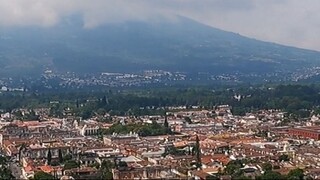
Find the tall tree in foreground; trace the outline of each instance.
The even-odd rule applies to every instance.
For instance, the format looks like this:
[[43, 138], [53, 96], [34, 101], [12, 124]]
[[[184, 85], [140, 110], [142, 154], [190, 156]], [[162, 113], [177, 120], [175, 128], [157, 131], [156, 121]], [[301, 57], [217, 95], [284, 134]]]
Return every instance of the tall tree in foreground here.
[[166, 133], [167, 134], [171, 134], [171, 132], [172, 134], [171, 129], [169, 125], [167, 116], [166, 111], [164, 115], [165, 117], [164, 125]]
[[196, 143], [195, 148], [196, 162], [196, 166], [199, 170], [200, 169], [202, 168], [201, 157], [201, 152], [199, 138], [200, 137], [196, 136]]
[[59, 163], [63, 163], [63, 156], [61, 148], [60, 150], [59, 148], [58, 153]]
[[26, 149], [26, 145], [24, 142], [19, 148], [19, 155], [18, 153], [19, 162], [21, 162], [22, 156], [22, 152]]
[[51, 165], [52, 158], [51, 149], [49, 148], [47, 156], [47, 164], [50, 165]]
[[167, 119], [167, 115], [165, 115], [164, 126], [164, 127], [168, 129], [169, 127], [168, 120]]

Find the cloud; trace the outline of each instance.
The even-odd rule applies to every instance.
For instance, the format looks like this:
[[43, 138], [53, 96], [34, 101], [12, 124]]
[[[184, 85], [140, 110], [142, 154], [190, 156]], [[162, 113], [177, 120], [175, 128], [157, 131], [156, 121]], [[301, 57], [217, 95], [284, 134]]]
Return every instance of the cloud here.
[[191, 18], [211, 26], [235, 32], [247, 36], [263, 40], [275, 42], [294, 46], [320, 50], [320, 42], [317, 38], [317, 35], [320, 30], [320, 14], [318, 11], [320, 8], [320, 0], [211, 0], [0, 0], [0, 26], [39, 26], [48, 27], [53, 26], [58, 23], [63, 18], [75, 14], [80, 14], [83, 18], [85, 28], [93, 28], [101, 24], [111, 22], [121, 22], [129, 20], [149, 21], [154, 22], [161, 18], [172, 19], [177, 15], [184, 16]]

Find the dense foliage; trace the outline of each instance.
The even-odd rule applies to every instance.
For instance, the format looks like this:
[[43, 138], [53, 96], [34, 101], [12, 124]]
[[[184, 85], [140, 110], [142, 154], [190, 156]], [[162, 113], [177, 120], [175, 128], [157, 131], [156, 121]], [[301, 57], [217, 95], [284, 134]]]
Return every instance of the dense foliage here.
[[54, 180], [55, 179], [54, 176], [51, 175], [51, 174], [43, 172], [44, 171], [38, 171], [40, 172], [36, 172], [33, 179], [36, 180]]
[[123, 125], [119, 123], [117, 124], [113, 124], [109, 129], [103, 130], [102, 129], [102, 134], [111, 134], [115, 133], [120, 134], [127, 134], [131, 132], [133, 133], [137, 133], [141, 136], [149, 136], [164, 135], [168, 133], [167, 127], [158, 123], [154, 121], [150, 124], [136, 124], [132, 123], [132, 124]]
[[8, 165], [8, 161], [5, 157], [1, 156], [0, 157], [0, 179], [15, 179]]
[[230, 161], [227, 165], [224, 171], [225, 171], [225, 173], [234, 177], [237, 177], [241, 175], [242, 173], [241, 169], [243, 166], [243, 162], [239, 160], [233, 160], [235, 161]]
[[78, 162], [74, 160], [69, 160], [65, 162], [63, 169], [66, 170], [70, 169], [77, 168], [80, 166]]
[[106, 179], [111, 180], [113, 179], [112, 168], [116, 167], [115, 166], [115, 164], [110, 161], [108, 161], [104, 160], [103, 162], [102, 160], [101, 167], [100, 165], [99, 170], [101, 174], [101, 179]]
[[[243, 115], [248, 112], [260, 109], [281, 109], [287, 112], [293, 118], [308, 117], [313, 109], [315, 114], [320, 112], [320, 87], [313, 85], [281, 85], [273, 87], [247, 87], [247, 86], [228, 89], [220, 89], [214, 90], [208, 87], [198, 88], [174, 88], [166, 90], [160, 89], [130, 90], [97, 92], [48, 93], [37, 94], [35, 93], [13, 93], [7, 92], [0, 94], [0, 108], [7, 112], [17, 108], [22, 108], [32, 109], [38, 107], [46, 107], [50, 108], [50, 115], [60, 117], [65, 115], [64, 111], [67, 107], [71, 108], [72, 113], [86, 119], [95, 115], [102, 116], [101, 121], [112, 121], [112, 119], [103, 116], [107, 113], [111, 115], [133, 115], [135, 116], [142, 115], [163, 114], [166, 110], [162, 107], [175, 106], [187, 106], [185, 107], [197, 106], [204, 109], [213, 108], [217, 105], [224, 104], [228, 104], [232, 106], [234, 115]], [[20, 117], [23, 119], [38, 118], [31, 110], [25, 117]], [[241, 95], [241, 101], [234, 98], [235, 95]], [[16, 112], [18, 117], [20, 112]]]

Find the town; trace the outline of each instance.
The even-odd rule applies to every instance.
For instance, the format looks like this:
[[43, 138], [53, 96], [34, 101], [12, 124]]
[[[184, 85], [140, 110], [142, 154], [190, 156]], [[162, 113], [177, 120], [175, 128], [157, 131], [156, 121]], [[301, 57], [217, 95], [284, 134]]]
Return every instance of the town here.
[[[136, 116], [132, 115], [118, 116], [113, 116], [107, 113], [98, 114], [88, 119], [83, 119], [74, 115], [71, 108], [64, 109], [63, 118], [56, 118], [48, 116], [50, 109], [43, 108], [35, 109], [16, 109], [11, 112], [2, 112], [1, 117], [0, 144], [3, 157], [8, 157], [7, 168], [11, 170], [14, 177], [18, 179], [129, 179], [251, 179], [258, 179], [304, 178], [318, 179], [320, 175], [319, 143], [320, 137], [320, 119], [318, 114], [313, 114], [308, 120], [293, 122], [288, 120], [287, 113], [277, 109], [261, 110], [240, 116], [232, 115], [232, 107], [228, 105], [219, 105], [207, 110], [197, 106], [188, 107], [184, 106], [172, 107], [166, 107], [166, 111], [163, 115]], [[29, 119], [20, 121], [21, 116], [37, 116], [38, 120]], [[101, 117], [107, 121], [100, 121]]]
[[299, 1], [293, 0], [132, 0], [0, 0], [0, 180], [206, 180], [303, 180], [320, 179], [320, 41], [316, 36], [320, 28], [319, 18], [320, 0]]
[[265, 83], [294, 82], [307, 81], [310, 79], [317, 78], [319, 74], [319, 67], [314, 67], [312, 68], [308, 68], [300, 69], [292, 73], [285, 72], [269, 73], [264, 74], [250, 73], [246, 74], [238, 72], [230, 73], [214, 74], [207, 72], [185, 73], [187, 72], [174, 72], [163, 70], [146, 70], [139, 72], [124, 73], [122, 72], [106, 72], [81, 74], [73, 72], [58, 72], [48, 69], [44, 70], [40, 78], [26, 76], [22, 78], [4, 77], [0, 77], [0, 92], [13, 91], [51, 91], [71, 89], [76, 90], [87, 89], [118, 88], [140, 87], [171, 86], [178, 86], [182, 84], [186, 85], [209, 84], [207, 83], [218, 84], [231, 84], [236, 85], [246, 83], [259, 83], [263, 82]]

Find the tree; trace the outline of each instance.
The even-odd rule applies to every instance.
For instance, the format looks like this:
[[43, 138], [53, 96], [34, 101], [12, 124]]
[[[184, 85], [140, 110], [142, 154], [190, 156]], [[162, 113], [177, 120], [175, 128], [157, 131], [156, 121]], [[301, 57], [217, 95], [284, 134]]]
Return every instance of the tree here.
[[124, 161], [119, 161], [116, 166], [118, 170], [122, 171], [120, 170], [126, 170], [128, 166], [128, 164]]
[[184, 117], [184, 119], [188, 124], [192, 124], [192, 121], [190, 117]]
[[239, 160], [233, 160], [235, 161], [231, 161], [226, 165], [225, 172], [226, 174], [231, 175], [237, 174], [237, 173], [243, 166], [241, 161]]
[[92, 115], [92, 110], [87, 109], [83, 109], [80, 114], [80, 115], [83, 119], [87, 119], [91, 117]]
[[0, 179], [11, 180], [15, 179], [15, 177], [13, 176], [11, 171], [8, 167], [4, 166], [0, 168]]
[[[242, 174], [242, 175], [234, 177], [233, 179], [240, 180], [252, 180], [252, 178], [250, 177], [248, 177]], [[273, 180], [273, 179], [272, 178], [272, 180]]]
[[64, 163], [66, 161], [68, 161], [72, 159], [72, 155], [69, 153], [67, 153], [63, 158]]
[[60, 150], [59, 148], [58, 153], [59, 163], [63, 163], [63, 156], [61, 148]]
[[108, 97], [104, 96], [103, 97], [100, 102], [101, 102], [100, 105], [101, 103], [101, 107], [105, 107], [107, 104], [107, 98]]
[[220, 178], [216, 176], [210, 175], [208, 175], [208, 177], [207, 175], [205, 179], [208, 180], [219, 180]]
[[113, 180], [113, 173], [112, 172], [108, 170], [109, 171], [104, 171], [102, 174], [101, 179], [106, 180]]
[[40, 172], [36, 172], [34, 176], [34, 180], [54, 180], [54, 176], [48, 173], [42, 172], [44, 171], [38, 171]]
[[192, 155], [191, 147], [189, 145], [188, 148], [188, 155]]
[[177, 148], [173, 146], [169, 147], [166, 147], [165, 149], [165, 153], [163, 154], [164, 158], [165, 156], [171, 154], [169, 155], [182, 156], [186, 155], [186, 152], [183, 150]]
[[115, 167], [115, 164], [112, 162], [108, 160], [109, 161], [104, 160], [101, 164], [100, 168], [105, 169], [111, 169]]
[[27, 120], [39, 120], [39, 116], [38, 114], [37, 116], [35, 112], [32, 108], [29, 113], [30, 114], [25, 115], [24, 119]]
[[10, 179], [8, 180], [14, 179], [14, 176], [13, 176], [11, 171], [8, 166], [8, 161], [5, 157], [1, 156], [0, 157], [0, 179]]
[[256, 179], [263, 180], [278, 180], [285, 179], [285, 177], [283, 177], [280, 173], [272, 171], [267, 171], [266, 173], [261, 176], [260, 176]]
[[18, 111], [14, 111], [13, 113], [14, 117], [15, 115], [17, 119], [21, 119], [23, 116], [22, 112], [19, 110]]
[[107, 130], [103, 131], [103, 133], [108, 134], [118, 133], [119, 134], [126, 134], [131, 132], [135, 132], [139, 134], [141, 136], [154, 136], [167, 134], [167, 130], [166, 129], [163, 125], [159, 124], [155, 121], [151, 121], [153, 122], [151, 124], [145, 123], [147, 124], [137, 123], [132, 123], [124, 125], [120, 124], [121, 123], [114, 124], [109, 128]]
[[271, 171], [272, 169], [272, 164], [270, 163], [264, 163], [262, 166], [262, 168], [265, 173]]
[[22, 154], [22, 150], [23, 152], [26, 148], [26, 144], [24, 142], [19, 148], [19, 152], [18, 156], [19, 158], [19, 162], [21, 162]]
[[51, 165], [52, 157], [51, 150], [49, 147], [47, 155], [47, 164], [50, 165]]
[[283, 161], [287, 162], [291, 160], [290, 159], [288, 155], [284, 154], [283, 154], [279, 156], [279, 161]]
[[280, 166], [279, 165], [275, 165], [274, 164], [273, 169], [280, 169]]
[[127, 163], [125, 161], [121, 161], [118, 163], [118, 167], [128, 167]]
[[68, 161], [64, 164], [64, 168], [62, 169], [66, 170], [69, 169], [78, 168], [79, 167], [79, 163], [74, 160], [70, 160]]
[[95, 167], [93, 168], [99, 169], [100, 168], [100, 164], [97, 162], [94, 163], [89, 165], [91, 167]]
[[200, 137], [196, 136], [196, 144], [194, 150], [195, 148], [196, 162], [196, 167], [200, 169], [201, 169], [202, 165], [201, 160], [201, 151], [200, 147], [199, 138]]
[[79, 99], [77, 99], [76, 102], [76, 107], [78, 110], [79, 106]]
[[51, 164], [49, 165], [54, 166], [59, 166], [60, 164], [60, 162], [55, 160], [51, 161]]
[[302, 169], [298, 168], [292, 170], [288, 173], [287, 178], [289, 180], [303, 180], [304, 176], [304, 173]]
[[114, 163], [113, 163], [110, 161], [106, 161], [104, 160], [101, 164], [100, 169], [99, 169], [101, 174], [101, 178], [104, 179], [112, 180], [113, 179], [112, 168], [116, 167], [115, 166]]
[[4, 156], [0, 156], [0, 165], [6, 165], [7, 164], [7, 160]]
[[164, 126], [165, 128], [169, 128], [168, 120], [167, 119], [167, 115], [165, 115]]
[[101, 116], [105, 115], [106, 114], [106, 110], [102, 108], [99, 108], [96, 113]]
[[165, 116], [164, 126], [166, 134], [171, 134], [171, 129], [170, 129], [167, 117], [166, 113]]

